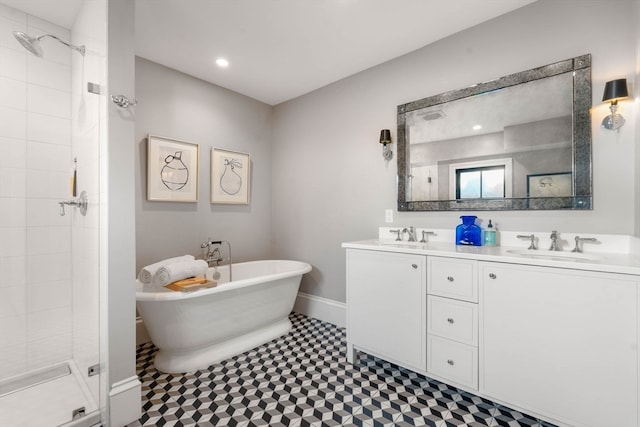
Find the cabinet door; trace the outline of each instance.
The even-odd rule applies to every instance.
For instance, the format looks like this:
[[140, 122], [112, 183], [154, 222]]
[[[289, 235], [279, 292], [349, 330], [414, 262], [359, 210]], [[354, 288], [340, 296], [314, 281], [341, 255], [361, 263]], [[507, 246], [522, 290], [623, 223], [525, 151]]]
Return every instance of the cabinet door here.
[[568, 424], [578, 426], [638, 426], [638, 281], [630, 276], [593, 273], [542, 267], [510, 266], [503, 264], [481, 263], [480, 316], [481, 321], [480, 362], [481, 392], [489, 396]]
[[347, 341], [363, 351], [369, 351], [393, 362], [424, 372], [426, 368], [425, 356], [426, 324], [425, 312], [426, 298], [426, 256], [349, 249], [347, 253]]

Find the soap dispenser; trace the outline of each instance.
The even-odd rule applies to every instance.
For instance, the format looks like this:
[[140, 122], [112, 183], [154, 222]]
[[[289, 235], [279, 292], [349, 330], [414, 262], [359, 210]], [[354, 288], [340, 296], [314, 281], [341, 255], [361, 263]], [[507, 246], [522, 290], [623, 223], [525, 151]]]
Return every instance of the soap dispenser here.
[[491, 221], [490, 219], [489, 221], [489, 225], [488, 223], [487, 228], [484, 233], [484, 245], [487, 246], [496, 246], [496, 234], [497, 234]]

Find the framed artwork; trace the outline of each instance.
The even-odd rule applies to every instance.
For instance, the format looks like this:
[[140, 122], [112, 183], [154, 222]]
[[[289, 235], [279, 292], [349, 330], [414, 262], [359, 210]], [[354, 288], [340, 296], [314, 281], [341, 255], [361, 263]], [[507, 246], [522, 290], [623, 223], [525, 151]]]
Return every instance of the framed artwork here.
[[572, 186], [572, 172], [561, 172], [559, 173], [535, 174], [527, 175], [527, 193], [528, 197], [569, 197], [573, 195]]
[[211, 203], [226, 204], [249, 204], [250, 177], [250, 170], [251, 166], [249, 154], [213, 148], [211, 152]]
[[152, 201], [181, 202], [198, 202], [198, 171], [199, 145], [152, 135], [148, 135], [147, 142], [147, 200]]

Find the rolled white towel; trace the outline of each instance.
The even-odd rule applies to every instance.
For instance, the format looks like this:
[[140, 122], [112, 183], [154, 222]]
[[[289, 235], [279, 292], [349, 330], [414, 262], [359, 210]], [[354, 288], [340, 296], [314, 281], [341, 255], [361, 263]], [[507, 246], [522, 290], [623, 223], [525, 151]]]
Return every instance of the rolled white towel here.
[[180, 280], [196, 276], [205, 276], [208, 266], [207, 262], [203, 260], [191, 260], [189, 261], [185, 261], [168, 264], [158, 269], [158, 271], [154, 274], [152, 282], [153, 286], [164, 286], [170, 283]]
[[153, 264], [147, 266], [140, 270], [138, 277], [141, 283], [148, 284], [152, 283], [153, 277], [156, 272], [162, 267], [174, 263], [179, 262], [190, 261], [195, 259], [195, 257], [191, 255], [182, 256], [166, 259]]

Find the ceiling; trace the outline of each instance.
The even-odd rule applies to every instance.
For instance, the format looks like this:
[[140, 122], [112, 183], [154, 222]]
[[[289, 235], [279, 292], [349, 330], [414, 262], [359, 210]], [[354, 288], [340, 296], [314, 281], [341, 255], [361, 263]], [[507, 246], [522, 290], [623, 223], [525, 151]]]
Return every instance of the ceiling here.
[[18, 9], [40, 18], [54, 23], [65, 28], [71, 28], [84, 0], [0, 0], [0, 2], [16, 9]]
[[[452, 34], [531, 3], [536, 0], [227, 0], [135, 0], [136, 16], [136, 54], [145, 58], [272, 105], [297, 97], [343, 78], [410, 52]], [[83, 0], [0, 0], [4, 3], [66, 27], [70, 28]], [[215, 60], [220, 57], [227, 58], [230, 64], [227, 68], [216, 67]]]

